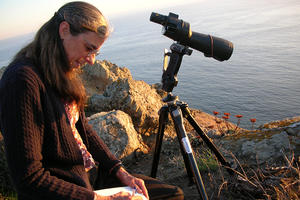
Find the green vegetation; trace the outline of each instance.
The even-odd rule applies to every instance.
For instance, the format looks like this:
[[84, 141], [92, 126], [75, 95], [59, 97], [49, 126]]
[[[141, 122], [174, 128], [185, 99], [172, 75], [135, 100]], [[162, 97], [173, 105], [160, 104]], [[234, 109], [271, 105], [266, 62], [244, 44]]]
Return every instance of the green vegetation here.
[[203, 149], [201, 153], [197, 152], [196, 151], [195, 156], [200, 173], [201, 172], [205, 172], [214, 171], [218, 170], [219, 166], [217, 165], [219, 165], [215, 158], [210, 150], [206, 149]]

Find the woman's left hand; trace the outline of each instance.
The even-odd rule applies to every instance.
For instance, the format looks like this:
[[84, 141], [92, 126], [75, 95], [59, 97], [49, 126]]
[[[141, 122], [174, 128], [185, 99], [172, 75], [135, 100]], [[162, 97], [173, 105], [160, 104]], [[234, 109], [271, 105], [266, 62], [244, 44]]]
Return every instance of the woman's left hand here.
[[139, 178], [137, 178], [128, 173], [122, 166], [117, 172], [116, 175], [122, 183], [136, 189], [137, 194], [138, 193], [142, 193], [148, 199], [149, 199], [148, 192], [146, 188], [143, 180]]

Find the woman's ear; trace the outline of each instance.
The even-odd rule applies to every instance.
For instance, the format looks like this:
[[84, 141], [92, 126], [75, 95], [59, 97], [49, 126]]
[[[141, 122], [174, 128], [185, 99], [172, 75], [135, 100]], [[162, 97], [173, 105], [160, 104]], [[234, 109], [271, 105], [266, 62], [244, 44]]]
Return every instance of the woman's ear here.
[[68, 22], [64, 21], [60, 23], [59, 28], [59, 33], [60, 37], [62, 40], [69, 36], [71, 34], [70, 31], [70, 26]]

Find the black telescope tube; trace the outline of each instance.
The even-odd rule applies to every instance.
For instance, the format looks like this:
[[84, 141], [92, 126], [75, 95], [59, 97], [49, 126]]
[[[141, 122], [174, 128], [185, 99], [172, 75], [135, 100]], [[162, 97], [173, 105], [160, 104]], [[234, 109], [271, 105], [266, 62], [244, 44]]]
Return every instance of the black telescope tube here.
[[163, 15], [153, 12], [152, 13], [150, 17], [150, 21], [163, 25], [165, 24], [163, 23], [167, 21], [167, 16]]
[[203, 52], [206, 57], [212, 57], [217, 60], [220, 61], [228, 60], [231, 56], [233, 52], [233, 43], [227, 40], [209, 35], [207, 35], [200, 33], [191, 31], [189, 23], [183, 21], [178, 19], [178, 15], [171, 13], [167, 16], [152, 12], [150, 17], [150, 21], [160, 24], [164, 26], [164, 35], [178, 42], [183, 45], [188, 46], [201, 52]]
[[220, 61], [228, 60], [231, 56], [233, 51], [233, 45], [231, 42], [224, 39], [208, 35], [202, 34], [203, 33], [192, 32], [192, 35], [189, 41], [186, 45], [187, 45], [201, 52], [203, 52], [206, 57], [212, 57]]

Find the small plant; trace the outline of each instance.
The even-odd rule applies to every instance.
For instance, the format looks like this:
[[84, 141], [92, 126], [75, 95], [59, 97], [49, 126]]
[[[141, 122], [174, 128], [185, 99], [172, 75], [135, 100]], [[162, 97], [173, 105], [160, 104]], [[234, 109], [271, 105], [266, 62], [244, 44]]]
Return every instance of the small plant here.
[[238, 119], [236, 129], [235, 127], [234, 133], [236, 133], [239, 127], [241, 119], [243, 116], [244, 115], [236, 115], [235, 117]]
[[252, 131], [254, 129], [254, 125], [256, 121], [256, 119], [255, 118], [251, 118], [250, 121], [252, 124]]
[[230, 113], [224, 113], [224, 116], [221, 117], [225, 120], [225, 122], [227, 129], [227, 133], [229, 133], [229, 125], [228, 121], [230, 118]]
[[230, 113], [224, 113], [224, 116], [227, 116], [229, 119]]
[[[230, 116], [231, 114], [227, 112], [225, 113], [224, 114], [221, 119], [216, 116], [220, 113], [216, 111], [213, 111], [213, 113], [215, 116], [215, 121], [217, 125], [218, 129], [222, 136], [230, 133], [233, 134], [236, 132], [237, 128], [237, 126], [233, 131], [233, 128], [231, 124], [229, 122]], [[222, 120], [223, 119], [226, 126], [226, 128], [225, 128], [221, 126]]]
[[213, 111], [213, 114], [216, 116], [220, 113], [216, 111]]
[[203, 150], [201, 151], [203, 152], [196, 152], [195, 155], [197, 162], [198, 167], [200, 172], [204, 172], [215, 171], [218, 169], [219, 165], [211, 151], [207, 149]]
[[[218, 130], [220, 131], [221, 135], [229, 134], [229, 133], [233, 134], [238, 133], [239, 129], [240, 131], [240, 126], [241, 118], [244, 116], [239, 114], [234, 116], [237, 118], [237, 122], [235, 127], [231, 127], [233, 126], [229, 123], [230, 115], [232, 115], [228, 112], [225, 112], [223, 116], [220, 118], [218, 118], [219, 112], [217, 111], [213, 111], [213, 113], [215, 117], [215, 121], [217, 125]], [[256, 118], [252, 118], [250, 119], [251, 125], [251, 129], [253, 132], [254, 128], [254, 125], [256, 121]], [[221, 126], [222, 121], [224, 121], [226, 126], [227, 130], [224, 130], [224, 127]]]
[[[213, 113], [215, 117], [215, 121], [217, 125], [217, 129], [218, 129], [222, 136], [226, 134], [228, 132], [228, 127], [226, 123], [227, 129], [227, 130], [224, 130], [221, 125], [222, 121], [223, 120], [217, 117], [219, 113], [218, 111], [213, 111]], [[226, 115], [222, 117], [224, 120], [228, 120], [229, 118], [229, 116], [226, 116]]]
[[217, 117], [219, 113], [218, 111], [213, 111], [213, 113], [215, 117], [215, 121], [217, 125], [217, 129], [218, 129], [222, 136], [225, 135], [225, 132], [221, 126], [222, 119], [221, 121], [221, 119]]

